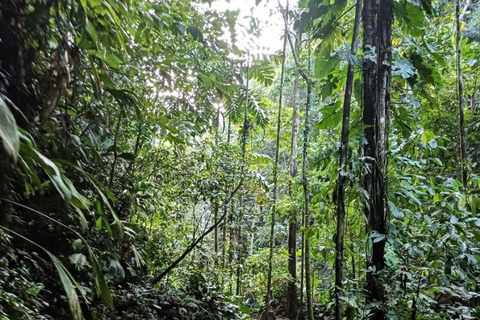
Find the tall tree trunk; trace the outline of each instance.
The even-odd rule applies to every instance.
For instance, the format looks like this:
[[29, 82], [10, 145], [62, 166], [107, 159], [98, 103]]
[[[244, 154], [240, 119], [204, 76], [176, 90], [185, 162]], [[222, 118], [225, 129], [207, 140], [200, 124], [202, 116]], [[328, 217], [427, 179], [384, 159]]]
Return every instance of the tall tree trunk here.
[[[223, 261], [223, 266], [225, 269], [227, 265], [226, 252], [226, 246], [227, 240], [226, 242], [227, 225], [228, 227], [230, 221], [230, 217], [227, 212], [228, 212], [228, 205], [224, 203], [224, 218], [223, 233], [222, 237], [223, 243], [222, 253]], [[227, 144], [230, 144], [231, 131], [230, 120], [231, 119], [228, 119], [227, 140]]]
[[375, 1], [369, 0], [364, 0], [363, 18], [364, 22], [364, 53], [371, 48], [376, 48], [377, 61], [376, 65], [367, 58], [364, 59], [364, 124], [369, 126], [365, 131], [367, 142], [364, 151], [366, 156], [370, 158], [368, 172], [365, 178], [365, 188], [370, 196], [365, 207], [365, 211], [367, 219], [367, 233], [372, 239], [372, 247], [371, 256], [367, 257], [367, 302], [376, 304], [370, 315], [370, 319], [386, 319], [386, 314], [381, 306], [384, 301], [384, 287], [381, 281], [381, 273], [385, 266], [384, 255], [386, 236], [386, 212], [385, 208], [386, 188], [384, 176], [387, 164], [386, 154], [388, 147], [388, 130], [390, 97], [389, 92], [391, 73], [391, 31], [393, 20], [393, 0], [380, 0], [378, 11], [378, 27], [375, 26]]
[[458, 104], [459, 120], [460, 142], [460, 177], [463, 185], [466, 189], [467, 183], [466, 156], [466, 141], [464, 123], [464, 114], [463, 91], [462, 59], [461, 42], [461, 27], [460, 0], [457, 0], [456, 3], [456, 41], [457, 75], [457, 86]]
[[237, 249], [237, 260], [236, 281], [236, 295], [239, 296], [241, 292], [241, 274], [242, 254], [242, 249], [241, 228], [240, 223], [238, 223], [238, 228]]
[[[375, 162], [371, 160], [375, 158], [374, 122], [376, 93], [375, 63], [368, 58], [364, 57], [363, 60], [363, 122], [366, 126], [364, 132], [367, 142], [364, 146], [364, 155], [367, 160], [368, 169], [364, 182], [364, 188], [370, 196], [366, 201], [365, 206], [365, 215], [367, 219], [366, 226], [368, 237], [372, 229], [373, 218], [375, 217], [374, 196], [374, 180]], [[363, 23], [363, 49], [364, 55], [375, 47], [376, 43], [375, 31], [376, 25], [375, 13], [376, 11], [376, 0], [364, 0], [364, 5], [362, 17]], [[367, 302], [374, 302], [380, 298], [376, 290], [375, 279], [371, 270], [366, 274], [367, 280]], [[367, 269], [372, 266], [371, 256], [367, 256]]]
[[[288, 242], [288, 251], [289, 255], [288, 264], [288, 270], [291, 277], [287, 289], [287, 299], [286, 314], [289, 319], [296, 319], [298, 312], [298, 308], [297, 287], [296, 282], [297, 278], [296, 273], [296, 242], [297, 220], [295, 208], [290, 219], [289, 223]], [[293, 181], [297, 174], [297, 162], [298, 140], [299, 122], [298, 107], [300, 100], [299, 93], [299, 75], [296, 74], [293, 87], [292, 120], [292, 136], [291, 145], [290, 172], [291, 180]], [[300, 47], [301, 37], [301, 33], [297, 33], [295, 44], [295, 51], [298, 53]], [[291, 197], [291, 181], [289, 191]]]
[[235, 206], [233, 201], [232, 200], [230, 207], [229, 223], [230, 227], [229, 242], [229, 269], [230, 273], [229, 278], [229, 291], [233, 293], [233, 273], [234, 263], [235, 245], [236, 247], [235, 240], [235, 229], [234, 225], [235, 217]]
[[[244, 246], [242, 241], [241, 226], [241, 222], [244, 216], [244, 191], [242, 186], [242, 191], [240, 195], [240, 214], [236, 223], [237, 227], [237, 267], [236, 274], [237, 278], [236, 283], [236, 294], [240, 296], [241, 288], [241, 268], [243, 256]], [[245, 165], [246, 145], [248, 136], [249, 128], [248, 114], [249, 92], [249, 76], [250, 64], [247, 59], [246, 80], [246, 99], [244, 107], [244, 118], [242, 130], [241, 144], [242, 150], [242, 154], [241, 175], [243, 181], [245, 178]]]
[[[307, 98], [305, 112], [303, 153], [302, 166], [302, 182], [304, 194], [304, 207], [302, 219], [305, 227], [307, 228], [311, 226], [311, 222], [309, 218], [309, 204], [310, 200], [308, 188], [307, 172], [308, 168], [307, 164], [309, 135], [309, 116], [311, 96], [311, 83], [307, 77]], [[302, 234], [305, 252], [302, 252], [302, 256], [304, 255], [305, 280], [306, 294], [307, 318], [309, 320], [313, 320], [313, 301], [311, 281], [310, 264], [310, 242], [304, 231]], [[309, 40], [308, 47], [308, 74], [310, 74], [311, 67], [310, 42]]]
[[309, 79], [309, 75], [311, 70], [311, 49], [310, 38], [308, 35], [308, 69], [307, 73], [304, 72], [299, 63], [294, 46], [289, 33], [287, 33], [288, 40], [291, 48], [296, 66], [300, 74], [304, 80], [307, 86], [307, 97], [305, 110], [304, 137], [302, 167], [302, 183], [304, 194], [304, 207], [302, 211], [302, 219], [301, 223], [304, 228], [301, 239], [302, 243], [301, 275], [300, 280], [300, 302], [299, 311], [302, 311], [303, 304], [304, 276], [306, 279], [306, 284], [307, 308], [308, 320], [313, 319], [313, 308], [310, 282], [310, 251], [309, 242], [305, 235], [306, 221], [309, 211], [309, 201], [310, 201], [308, 192], [307, 171], [308, 142], [309, 132], [309, 115], [311, 96], [311, 83]]
[[[214, 245], [215, 259], [215, 263], [217, 263], [218, 255], [218, 226], [215, 226], [214, 233]], [[218, 215], [218, 204], [216, 203], [214, 203], [214, 209], [213, 207], [214, 213], [214, 221], [217, 221]]]
[[[220, 109], [218, 106], [217, 109], [216, 115], [214, 119], [215, 137], [215, 147], [218, 147], [218, 135], [220, 120]], [[214, 243], [215, 261], [215, 265], [217, 264], [218, 256], [218, 226], [216, 226], [214, 232]], [[217, 221], [218, 213], [219, 209], [217, 201], [212, 197], [211, 202], [210, 200], [210, 205], [213, 205], [214, 219], [214, 221]]]
[[[337, 220], [336, 243], [335, 272], [335, 320], [342, 320], [342, 306], [340, 297], [343, 284], [343, 280], [344, 240], [345, 216], [345, 189], [347, 173], [347, 164], [348, 142], [351, 100], [353, 85], [355, 65], [349, 61], [344, 99], [343, 114], [341, 137], [341, 144], [339, 150], [339, 168], [337, 194]], [[357, 55], [360, 20], [362, 11], [362, 0], [357, 0], [356, 5], [355, 19], [351, 47], [351, 55]]]
[[[283, 88], [285, 68], [286, 47], [288, 34], [288, 31], [285, 25], [284, 32], [284, 38], [282, 56], [282, 62], [280, 84], [279, 100], [277, 120], [275, 153], [275, 157], [273, 169], [273, 194], [271, 215], [270, 238], [267, 284], [266, 307], [266, 312], [267, 318], [269, 313], [269, 307], [272, 296], [272, 274], [273, 262], [274, 240], [274, 232], [276, 212], [277, 189], [278, 167], [280, 140], [281, 116], [283, 97]], [[288, 0], [285, 13], [285, 22], [288, 18]]]

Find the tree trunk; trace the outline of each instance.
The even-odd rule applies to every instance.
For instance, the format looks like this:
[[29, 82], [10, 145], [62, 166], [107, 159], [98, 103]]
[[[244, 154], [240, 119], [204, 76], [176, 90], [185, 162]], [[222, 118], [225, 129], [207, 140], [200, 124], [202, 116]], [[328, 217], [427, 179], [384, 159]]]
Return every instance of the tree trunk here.
[[[283, 88], [285, 68], [286, 47], [288, 34], [288, 31], [285, 25], [284, 32], [284, 38], [282, 56], [282, 62], [280, 84], [279, 100], [277, 120], [275, 152], [275, 157], [273, 169], [273, 194], [271, 215], [270, 236], [270, 245], [268, 267], [267, 285], [266, 306], [266, 314], [268, 315], [269, 306], [272, 295], [272, 277], [274, 241], [274, 232], [276, 212], [277, 189], [278, 167], [280, 140], [281, 116], [283, 97]], [[285, 21], [287, 21], [288, 15], [288, 1], [287, 3], [285, 17]]]
[[242, 247], [241, 232], [241, 228], [239, 222], [238, 225], [237, 245], [237, 259], [236, 280], [236, 295], [239, 296], [241, 292], [241, 274], [242, 254]]
[[364, 0], [363, 18], [364, 22], [364, 52], [374, 47], [376, 48], [377, 64], [364, 58], [364, 124], [369, 126], [365, 131], [367, 142], [364, 150], [365, 156], [370, 158], [368, 172], [365, 178], [365, 189], [370, 196], [365, 207], [365, 211], [367, 219], [367, 234], [371, 237], [372, 245], [371, 255], [367, 259], [367, 302], [376, 304], [371, 313], [370, 318], [375, 320], [386, 319], [386, 314], [381, 306], [384, 301], [384, 289], [381, 279], [381, 275], [385, 265], [384, 257], [386, 230], [386, 215], [385, 206], [386, 190], [384, 176], [387, 164], [386, 153], [388, 148], [389, 92], [391, 73], [391, 31], [393, 20], [393, 0], [381, 0], [378, 9], [378, 26], [375, 28], [375, 1]]
[[[214, 247], [215, 257], [215, 261], [217, 261], [218, 257], [218, 226], [216, 226], [214, 230]], [[213, 211], [214, 209], [214, 221], [217, 221], [218, 215], [218, 204], [215, 203], [214, 206]]]
[[230, 273], [229, 278], [229, 291], [233, 293], [233, 273], [234, 263], [233, 265], [234, 257], [234, 250], [236, 245], [235, 242], [235, 230], [234, 223], [233, 223], [235, 219], [235, 206], [233, 201], [232, 200], [231, 205], [229, 219], [230, 230], [229, 239], [229, 269]]
[[[298, 304], [296, 280], [297, 280], [296, 271], [296, 240], [297, 220], [295, 208], [289, 222], [288, 245], [288, 251], [289, 255], [288, 264], [288, 269], [291, 279], [288, 284], [287, 291], [287, 299], [286, 314], [289, 319], [296, 319], [298, 312]], [[299, 123], [298, 108], [300, 98], [299, 95], [299, 76], [297, 73], [294, 80], [293, 92], [292, 115], [292, 137], [291, 146], [290, 169], [290, 175], [293, 181], [297, 174], [297, 162], [298, 140]], [[295, 46], [295, 51], [298, 52], [299, 50], [301, 39], [301, 33], [298, 33], [296, 37]], [[289, 187], [289, 192], [291, 197], [291, 191]]]
[[[302, 168], [302, 182], [304, 193], [304, 210], [302, 210], [302, 219], [301, 224], [304, 228], [301, 239], [301, 249], [302, 251], [300, 285], [300, 302], [299, 311], [302, 312], [304, 285], [304, 273], [307, 274], [306, 263], [307, 250], [305, 232], [306, 220], [309, 210], [309, 201], [307, 177], [307, 155], [309, 128], [309, 114], [311, 94], [311, 83], [309, 79], [309, 75], [311, 70], [311, 62], [310, 64], [311, 50], [310, 37], [308, 37], [308, 70], [306, 74], [300, 65], [297, 57], [295, 48], [291, 40], [290, 34], [287, 32], [287, 37], [290, 45], [295, 63], [298, 71], [304, 80], [307, 86], [307, 93], [306, 110], [304, 128], [304, 138]], [[309, 298], [308, 294], [310, 290], [307, 285], [307, 313], [313, 320], [313, 306], [311, 302], [312, 296]], [[309, 245], [308, 247], [308, 257], [309, 255]], [[307, 283], [311, 283], [309, 279]]]
[[[227, 265], [226, 252], [226, 243], [227, 243], [226, 239], [227, 227], [230, 221], [230, 217], [227, 212], [228, 212], [228, 205], [224, 203], [223, 217], [224, 215], [223, 235], [222, 234], [223, 245], [222, 252], [223, 262], [223, 266], [225, 269]], [[227, 144], [230, 144], [231, 128], [230, 123], [230, 119], [228, 119], [227, 140]]]
[[[343, 284], [343, 280], [344, 240], [345, 216], [345, 189], [347, 174], [347, 164], [348, 142], [351, 100], [353, 87], [354, 73], [354, 65], [351, 61], [348, 67], [346, 85], [344, 99], [343, 116], [341, 136], [341, 143], [339, 151], [339, 168], [337, 194], [337, 220], [336, 243], [335, 272], [335, 320], [342, 320], [342, 306], [340, 297]], [[351, 47], [351, 54], [355, 56], [357, 53], [360, 21], [362, 9], [362, 0], [357, 0], [354, 26]]]
[[[240, 195], [240, 213], [237, 218], [237, 222], [236, 224], [237, 228], [236, 239], [237, 264], [236, 277], [237, 277], [236, 284], [236, 294], [240, 296], [241, 288], [241, 268], [243, 256], [243, 246], [241, 230], [241, 222], [244, 216], [244, 197], [243, 186], [242, 191]], [[247, 61], [246, 78], [246, 89], [247, 93], [246, 98], [244, 109], [244, 118], [242, 130], [241, 145], [242, 153], [241, 176], [243, 181], [245, 178], [245, 165], [246, 145], [248, 136], [249, 126], [248, 118], [249, 88], [249, 72], [250, 68], [249, 61]]]
[[466, 155], [466, 141], [464, 123], [464, 114], [463, 91], [462, 59], [461, 42], [461, 27], [460, 0], [456, 0], [456, 45], [457, 67], [457, 86], [458, 104], [459, 120], [460, 142], [460, 178], [465, 189], [467, 185]]
[[[306, 228], [310, 227], [309, 210], [309, 204], [310, 200], [308, 188], [307, 173], [308, 168], [307, 166], [309, 131], [309, 117], [311, 93], [311, 82], [307, 80], [307, 98], [305, 111], [304, 136], [302, 167], [302, 182], [304, 194], [304, 207], [302, 219]], [[307, 317], [308, 320], [313, 320], [313, 300], [311, 286], [310, 261], [310, 241], [303, 231], [302, 237], [304, 240], [304, 246], [305, 252], [301, 252], [304, 256], [305, 278], [306, 295]], [[310, 73], [311, 66], [310, 59], [310, 43], [309, 41], [308, 68], [308, 73]]]

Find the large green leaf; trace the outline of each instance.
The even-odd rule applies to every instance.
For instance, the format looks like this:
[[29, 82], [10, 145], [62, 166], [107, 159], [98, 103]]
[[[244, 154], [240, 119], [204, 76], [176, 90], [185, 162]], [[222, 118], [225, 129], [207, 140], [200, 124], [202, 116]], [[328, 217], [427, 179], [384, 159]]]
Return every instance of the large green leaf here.
[[334, 70], [341, 60], [335, 55], [331, 56], [332, 47], [330, 44], [322, 49], [316, 57], [315, 62], [315, 77], [318, 79], [322, 79], [326, 77]]
[[404, 0], [399, 2], [395, 1], [394, 4], [394, 12], [397, 19], [398, 20], [403, 31], [406, 33], [416, 37], [423, 35], [425, 31], [424, 28], [425, 16], [422, 8]]
[[249, 72], [249, 78], [253, 78], [259, 82], [264, 84], [265, 86], [269, 86], [273, 84], [273, 80], [275, 75], [275, 69], [273, 64], [268, 60], [265, 60], [252, 66]]
[[1, 142], [6, 152], [14, 159], [16, 159], [18, 155], [20, 147], [20, 140], [15, 119], [12, 113], [9, 108], [6, 100], [4, 96], [0, 93], [0, 136]]
[[424, 60], [422, 56], [417, 53], [413, 53], [411, 58], [414, 66], [421, 79], [431, 84], [439, 87], [443, 86], [443, 82], [441, 76], [436, 68]]
[[412, 63], [409, 61], [403, 58], [397, 58], [393, 63], [392, 71], [393, 75], [398, 75], [405, 79], [412, 77], [415, 73], [415, 68], [414, 68]]
[[340, 122], [341, 121], [343, 116], [342, 110], [340, 107], [342, 102], [338, 101], [336, 103], [322, 107], [320, 111], [322, 115], [321, 121], [317, 123], [316, 122], [315, 127], [319, 129], [332, 129], [336, 127]]
[[83, 319], [81, 308], [76, 290], [76, 286], [72, 283], [72, 277], [67, 270], [63, 264], [54, 255], [47, 251], [49, 256], [53, 262], [56, 269], [60, 277], [60, 279], [66, 293], [73, 319], [78, 320]]
[[103, 300], [110, 309], [113, 309], [114, 307], [113, 299], [102, 270], [99, 263], [90, 246], [87, 244], [87, 248], [89, 255], [90, 261], [92, 265], [92, 270], [95, 276], [96, 287], [97, 289], [97, 293]]

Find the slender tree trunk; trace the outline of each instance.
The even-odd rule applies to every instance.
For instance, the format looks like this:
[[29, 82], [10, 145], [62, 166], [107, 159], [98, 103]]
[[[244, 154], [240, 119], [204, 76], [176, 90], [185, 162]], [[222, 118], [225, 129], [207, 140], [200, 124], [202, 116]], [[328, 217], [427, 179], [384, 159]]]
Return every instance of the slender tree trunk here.
[[108, 188], [111, 189], [113, 185], [113, 182], [116, 164], [118, 159], [118, 152], [117, 147], [118, 141], [118, 137], [121, 125], [123, 118], [123, 112], [124, 112], [123, 108], [121, 108], [117, 121], [114, 137], [113, 151], [114, 155], [114, 156], [112, 164], [110, 171], [110, 175], [109, 179]]
[[[236, 283], [236, 294], [240, 296], [241, 288], [241, 268], [243, 256], [243, 246], [241, 230], [241, 222], [244, 216], [244, 191], [242, 186], [242, 191], [240, 195], [240, 215], [238, 216], [237, 225], [237, 267], [236, 274], [237, 278]], [[246, 145], [248, 136], [249, 126], [248, 116], [249, 90], [249, 72], [250, 68], [249, 61], [247, 61], [246, 78], [246, 89], [247, 93], [246, 98], [244, 109], [244, 117], [241, 141], [242, 153], [241, 176], [244, 181], [245, 178], [245, 165]]]
[[241, 232], [241, 228], [240, 223], [238, 227], [237, 250], [237, 259], [236, 280], [236, 295], [239, 296], [241, 292], [241, 274], [242, 254], [242, 247]]
[[[345, 216], [345, 189], [347, 174], [347, 164], [348, 142], [351, 100], [353, 87], [354, 73], [354, 65], [351, 61], [348, 67], [346, 85], [344, 98], [343, 117], [341, 136], [341, 143], [339, 151], [339, 169], [337, 193], [337, 220], [336, 243], [335, 272], [335, 320], [342, 320], [342, 306], [340, 297], [343, 284], [343, 280], [344, 240]], [[362, 0], [357, 0], [354, 26], [351, 47], [351, 54], [355, 56], [357, 53], [360, 21], [362, 9]]]
[[355, 279], [356, 279], [356, 267], [355, 263], [354, 248], [353, 242], [352, 241], [351, 248], [351, 256], [352, 272], [352, 278]]
[[[307, 98], [305, 111], [304, 136], [302, 168], [302, 182], [304, 194], [304, 207], [302, 219], [305, 227], [308, 228], [311, 226], [311, 222], [309, 218], [309, 204], [310, 200], [308, 188], [307, 172], [308, 168], [307, 164], [309, 135], [309, 117], [311, 94], [311, 85], [310, 81], [307, 81]], [[301, 252], [304, 256], [305, 282], [306, 292], [307, 320], [313, 320], [313, 302], [310, 267], [310, 243], [309, 238], [305, 236], [305, 230], [302, 234], [305, 252]], [[310, 40], [308, 44], [309, 51], [308, 56], [308, 73], [310, 73], [311, 65], [310, 58], [311, 60], [310, 49]]]
[[222, 235], [222, 263], [224, 269], [226, 266], [226, 235], [227, 231], [228, 219], [227, 206], [225, 205], [223, 209], [224, 223], [223, 222]]
[[[273, 169], [273, 200], [271, 214], [270, 239], [267, 284], [266, 307], [266, 312], [267, 318], [269, 313], [269, 307], [272, 296], [272, 276], [273, 262], [274, 240], [274, 232], [276, 212], [277, 190], [278, 166], [280, 142], [281, 115], [283, 99], [283, 88], [285, 68], [286, 48], [288, 33], [286, 26], [284, 29], [284, 38], [282, 56], [282, 62], [280, 84], [279, 100], [277, 120], [276, 137], [275, 157]], [[287, 3], [285, 17], [286, 22], [288, 18], [288, 1]]]
[[466, 155], [466, 141], [464, 123], [464, 113], [463, 90], [462, 58], [461, 43], [461, 27], [460, 0], [456, 0], [456, 45], [457, 67], [457, 86], [458, 104], [459, 120], [460, 142], [460, 178], [465, 189], [467, 185]]
[[[218, 147], [218, 134], [220, 118], [220, 108], [218, 107], [214, 121], [215, 135], [215, 147]], [[214, 243], [215, 261], [215, 265], [217, 264], [218, 256], [218, 226], [216, 226], [214, 232]], [[219, 208], [217, 203], [213, 197], [210, 202], [211, 205], [213, 205], [214, 217], [214, 221], [217, 221], [218, 213]]]
[[[217, 225], [214, 230], [214, 246], [215, 258], [215, 262], [218, 258], [218, 225]], [[217, 221], [218, 215], [218, 204], [215, 203], [214, 206], [213, 211], [214, 209], [214, 221]]]
[[[289, 256], [288, 265], [288, 269], [291, 279], [288, 284], [287, 291], [287, 299], [286, 314], [288, 318], [295, 319], [298, 313], [298, 308], [297, 287], [296, 282], [297, 278], [296, 273], [296, 242], [297, 220], [295, 208], [289, 222], [288, 245], [288, 250]], [[290, 195], [291, 197], [291, 184], [297, 174], [297, 162], [298, 140], [299, 123], [298, 106], [300, 101], [299, 92], [299, 76], [297, 73], [294, 80], [293, 92], [292, 115], [292, 137], [291, 146], [290, 169], [290, 175], [292, 179], [289, 190]], [[295, 51], [298, 53], [300, 47], [301, 37], [301, 33], [297, 33], [295, 44]]]
[[309, 135], [309, 115], [311, 96], [311, 83], [309, 79], [309, 75], [311, 70], [311, 54], [310, 50], [311, 46], [310, 41], [310, 36], [308, 39], [308, 70], [306, 74], [300, 66], [289, 32], [287, 36], [291, 48], [296, 66], [300, 74], [304, 80], [307, 86], [307, 94], [304, 130], [304, 137], [302, 167], [302, 183], [304, 194], [304, 208], [302, 211], [302, 219], [301, 223], [304, 228], [301, 239], [302, 243], [301, 275], [300, 280], [300, 303], [299, 310], [301, 313], [303, 306], [304, 276], [306, 279], [307, 310], [308, 318], [309, 320], [313, 319], [313, 307], [310, 282], [310, 263], [309, 259], [310, 251], [309, 242], [305, 235], [306, 221], [309, 211], [309, 200], [307, 176], [308, 137]]
[[[225, 269], [227, 265], [226, 252], [226, 246], [227, 242], [226, 239], [227, 227], [230, 221], [230, 217], [227, 212], [228, 210], [228, 205], [224, 203], [224, 218], [223, 233], [222, 238], [223, 236], [223, 245], [222, 252], [223, 262], [223, 266]], [[227, 144], [230, 144], [231, 129], [230, 126], [230, 119], [228, 119], [227, 140]]]
[[250, 253], [249, 251], [250, 256], [252, 256], [254, 251], [255, 232], [254, 230], [255, 226], [255, 223], [252, 219], [251, 226], [252, 231], [251, 234], [251, 238], [250, 249]]

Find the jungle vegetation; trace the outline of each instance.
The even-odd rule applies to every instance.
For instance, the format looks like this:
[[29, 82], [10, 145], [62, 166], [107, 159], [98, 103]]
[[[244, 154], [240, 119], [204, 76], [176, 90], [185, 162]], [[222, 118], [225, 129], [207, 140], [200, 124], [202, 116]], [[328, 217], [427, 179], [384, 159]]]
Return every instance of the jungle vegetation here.
[[[0, 5], [0, 319], [263, 319], [412, 319], [480, 319], [480, 83], [480, 2], [476, 0], [354, 0], [246, 1], [252, 16], [242, 17], [240, 10], [215, 10], [215, 0], [1, 0]], [[279, 52], [266, 53], [261, 50], [262, 25], [269, 19], [279, 22]], [[253, 13], [267, 5], [274, 7], [274, 15], [260, 18]]]

